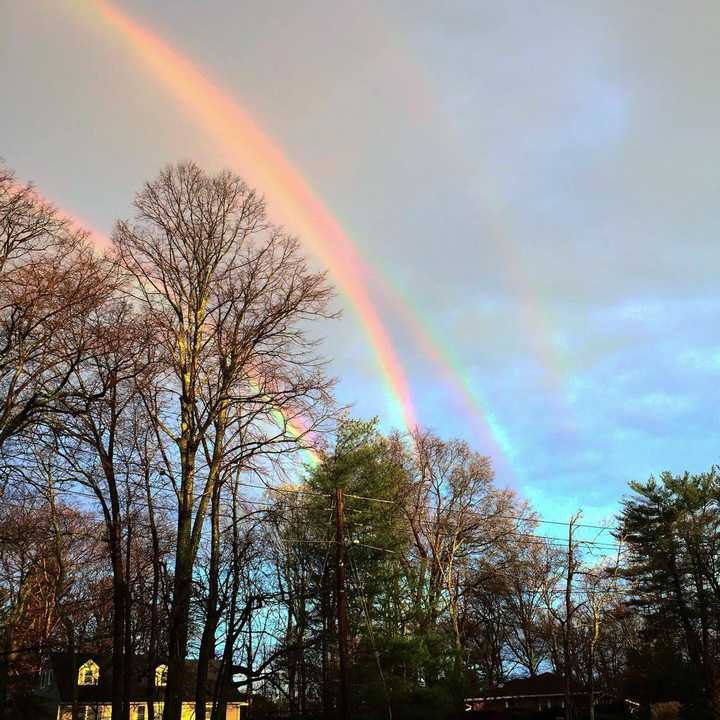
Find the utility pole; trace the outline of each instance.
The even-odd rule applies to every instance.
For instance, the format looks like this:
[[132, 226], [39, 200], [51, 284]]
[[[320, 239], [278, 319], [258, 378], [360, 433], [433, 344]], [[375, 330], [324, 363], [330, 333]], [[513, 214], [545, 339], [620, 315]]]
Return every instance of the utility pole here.
[[573, 617], [578, 608], [573, 601], [573, 582], [577, 567], [575, 553], [574, 534], [575, 526], [580, 519], [582, 513], [578, 512], [571, 517], [568, 526], [567, 572], [565, 594], [565, 621], [563, 627], [564, 692], [565, 698], [565, 720], [574, 720], [575, 716], [574, 698], [572, 693], [571, 640]]
[[339, 682], [338, 715], [339, 720], [349, 720], [349, 703], [348, 692], [349, 688], [348, 677], [349, 668], [348, 661], [348, 627], [347, 604], [347, 592], [344, 535], [344, 505], [343, 490], [339, 487], [335, 489], [336, 559], [336, 590], [340, 678]]

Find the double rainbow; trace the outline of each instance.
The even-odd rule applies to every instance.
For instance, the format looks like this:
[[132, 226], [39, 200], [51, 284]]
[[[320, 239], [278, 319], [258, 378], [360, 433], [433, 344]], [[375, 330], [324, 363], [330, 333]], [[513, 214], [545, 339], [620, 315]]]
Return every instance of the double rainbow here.
[[386, 328], [366, 289], [371, 280], [381, 281], [383, 291], [400, 313], [422, 351], [441, 371], [444, 381], [462, 403], [473, 430], [483, 436], [512, 471], [512, 447], [502, 428], [464, 375], [462, 365], [447, 352], [388, 280], [372, 272], [349, 237], [278, 146], [260, 129], [234, 99], [211, 81], [191, 62], [154, 33], [131, 18], [107, 0], [89, 0], [88, 6], [94, 17], [109, 31], [127, 45], [145, 70], [168, 91], [185, 112], [215, 140], [230, 163], [237, 165], [251, 182], [261, 188], [271, 200], [271, 209], [281, 222], [297, 231], [308, 250], [326, 267], [354, 310], [372, 346], [387, 389], [408, 429], [412, 430], [418, 425], [408, 380]]

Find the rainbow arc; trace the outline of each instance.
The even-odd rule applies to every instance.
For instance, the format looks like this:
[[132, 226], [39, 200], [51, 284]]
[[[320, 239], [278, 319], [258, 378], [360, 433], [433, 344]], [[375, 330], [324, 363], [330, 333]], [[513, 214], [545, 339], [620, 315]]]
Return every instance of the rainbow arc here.
[[382, 282], [382, 292], [390, 299], [426, 357], [441, 370], [443, 381], [460, 402], [471, 426], [491, 447], [513, 473], [512, 447], [502, 427], [464, 374], [461, 364], [433, 336], [395, 287], [380, 273], [373, 272], [353, 242], [280, 148], [254, 121], [235, 99], [207, 77], [186, 57], [149, 29], [133, 19], [108, 0], [90, 0], [89, 6], [103, 26], [128, 47], [141, 67], [170, 94], [183, 111], [214, 140], [230, 164], [237, 167], [251, 183], [260, 187], [269, 199], [270, 210], [278, 221], [297, 232], [304, 245], [329, 271], [335, 283], [347, 298], [372, 346], [388, 393], [408, 430], [413, 430], [418, 424], [408, 379], [387, 329], [367, 290], [370, 280]]

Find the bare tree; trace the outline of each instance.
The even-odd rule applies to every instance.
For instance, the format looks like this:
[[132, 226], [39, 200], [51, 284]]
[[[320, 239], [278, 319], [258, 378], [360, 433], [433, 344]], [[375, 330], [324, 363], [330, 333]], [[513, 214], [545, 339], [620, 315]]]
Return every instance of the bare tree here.
[[533, 677], [538, 674], [540, 666], [547, 655], [547, 646], [545, 634], [543, 630], [544, 608], [543, 596], [548, 576], [547, 549], [542, 543], [527, 537], [517, 545], [517, 556], [504, 575], [507, 581], [504, 602], [509, 628], [508, 643], [513, 659]]
[[95, 255], [87, 242], [86, 233], [76, 229], [27, 185], [19, 185], [10, 171], [0, 167], [0, 451], [42, 415], [54, 410], [58, 400], [70, 392], [69, 383], [71, 376], [81, 363], [93, 339], [85, 324], [86, 316], [105, 302], [115, 288], [114, 271]]
[[[119, 222], [113, 237], [118, 264], [133, 278], [133, 297], [149, 318], [164, 364], [164, 372], [146, 392], [146, 403], [178, 501], [177, 535], [165, 713], [166, 720], [180, 720], [193, 569], [209, 505], [218, 482], [229, 465], [246, 463], [256, 453], [281, 453], [296, 444], [285, 422], [302, 415], [309, 432], [327, 415], [329, 385], [307, 332], [307, 320], [329, 316], [326, 308], [332, 293], [322, 273], [311, 272], [299, 251], [297, 241], [268, 224], [262, 199], [236, 176], [226, 172], [210, 177], [191, 163], [166, 169], [136, 197], [136, 223]], [[205, 682], [199, 667], [196, 697], [196, 718], [204, 719]], [[286, 418], [277, 425], [277, 411]]]
[[[39, 481], [37, 487], [29, 484], [13, 489], [0, 504], [0, 684], [3, 713], [7, 709], [6, 694], [8, 686], [32, 676], [38, 669], [42, 655], [52, 649], [64, 646], [74, 625], [80, 626], [94, 600], [91, 590], [93, 576], [102, 564], [103, 556], [97, 541], [97, 522], [88, 514], [58, 503], [51, 482], [44, 489]], [[18, 687], [12, 687], [11, 700], [17, 700]]]
[[407, 486], [401, 489], [402, 503], [413, 541], [412, 555], [405, 563], [415, 595], [416, 607], [428, 609], [423, 622], [430, 627], [435, 625], [443, 612], [449, 612], [457, 652], [462, 650], [462, 642], [459, 617], [462, 588], [466, 587], [468, 575], [476, 572], [478, 559], [495, 566], [502, 561], [502, 540], [510, 538], [522, 522], [523, 510], [512, 492], [498, 490], [493, 485], [493, 473], [489, 458], [472, 451], [466, 443], [459, 441], [444, 441], [431, 433], [418, 431], [411, 438], [410, 452], [405, 459]]
[[143, 412], [137, 387], [138, 380], [152, 365], [146, 326], [126, 301], [117, 299], [89, 314], [86, 323], [93, 336], [93, 350], [73, 371], [67, 385], [69, 390], [58, 404], [58, 414], [52, 417], [50, 425], [54, 451], [67, 477], [89, 491], [97, 500], [105, 526], [105, 536], [112, 573], [113, 590], [112, 709], [114, 716], [128, 720], [130, 709], [129, 701], [132, 654], [128, 649], [131, 627], [130, 587], [128, 577], [130, 570], [126, 556], [132, 544], [129, 507], [132, 503], [138, 462], [134, 455], [136, 448], [137, 415]]
[[[582, 514], [579, 510], [569, 519], [568, 526], [567, 544], [564, 555], [564, 561], [553, 567], [554, 563], [548, 563], [548, 581], [543, 591], [546, 608], [553, 623], [559, 630], [561, 648], [557, 648], [554, 627], [548, 628], [551, 635], [551, 653], [555, 666], [561, 668], [564, 681], [564, 700], [566, 720], [573, 720], [575, 716], [573, 689], [574, 681], [574, 647], [573, 626], [576, 614], [585, 605], [585, 600], [578, 597], [575, 586], [575, 579], [581, 571], [581, 562], [575, 533]], [[552, 556], [548, 550], [548, 560]]]
[[139, 483], [142, 491], [146, 508], [146, 532], [149, 537], [149, 546], [151, 569], [151, 590], [142, 594], [149, 611], [146, 621], [147, 665], [146, 669], [147, 715], [149, 720], [155, 720], [155, 710], [157, 698], [157, 689], [155, 681], [155, 673], [161, 648], [161, 607], [167, 607], [167, 602], [160, 603], [167, 597], [168, 579], [166, 569], [166, 559], [169, 554], [174, 536], [166, 521], [167, 513], [156, 496], [158, 489], [163, 486], [159, 474], [162, 466], [153, 430], [145, 423], [141, 426], [137, 422], [140, 418], [145, 419], [144, 415], [135, 415], [136, 425], [132, 435], [134, 441]]
[[603, 628], [610, 614], [610, 609], [616, 606], [619, 589], [619, 570], [623, 545], [619, 543], [617, 555], [614, 561], [607, 562], [594, 569], [585, 571], [583, 578], [583, 591], [585, 598], [585, 604], [583, 610], [585, 616], [588, 633], [588, 679], [590, 702], [590, 720], [595, 720], [595, 684], [597, 651]]

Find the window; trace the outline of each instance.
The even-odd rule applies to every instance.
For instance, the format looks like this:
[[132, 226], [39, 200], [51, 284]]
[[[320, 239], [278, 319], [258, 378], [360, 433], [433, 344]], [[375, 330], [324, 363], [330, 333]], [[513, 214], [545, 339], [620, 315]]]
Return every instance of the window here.
[[80, 667], [78, 674], [78, 685], [97, 685], [99, 681], [99, 666], [91, 659], [90, 659]]
[[155, 685], [158, 687], [165, 687], [167, 684], [167, 676], [168, 668], [166, 664], [158, 665], [155, 671]]
[[136, 720], [145, 720], [146, 716], [146, 704], [141, 704], [136, 706]]
[[98, 720], [100, 714], [98, 706], [88, 705], [80, 706], [80, 717], [84, 720]]
[[40, 679], [40, 687], [45, 688], [51, 686], [53, 681], [53, 671], [50, 669], [46, 669], [41, 672]]

